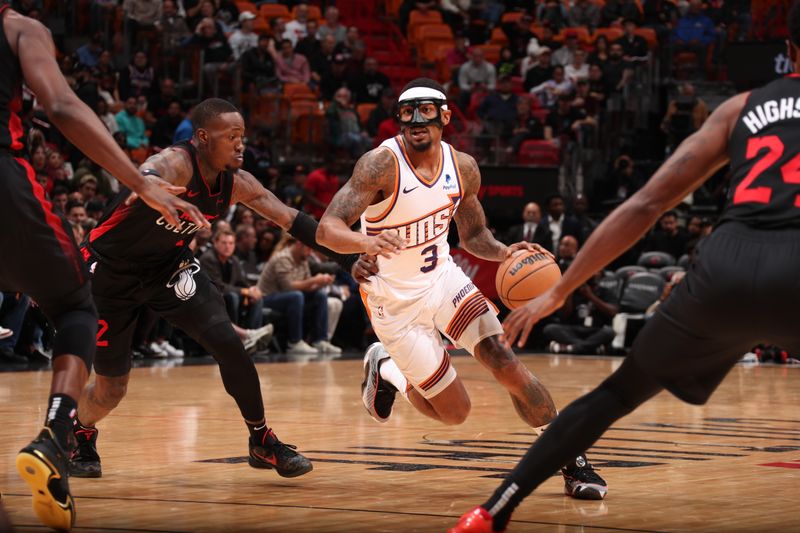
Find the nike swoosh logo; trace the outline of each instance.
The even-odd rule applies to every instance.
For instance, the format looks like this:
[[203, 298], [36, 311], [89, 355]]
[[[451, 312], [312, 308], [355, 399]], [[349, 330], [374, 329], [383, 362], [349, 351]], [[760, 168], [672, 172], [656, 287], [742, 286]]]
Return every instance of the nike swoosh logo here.
[[197, 196], [201, 193], [198, 191], [192, 191], [190, 189], [187, 193], [188, 198], [192, 198]]
[[273, 453], [269, 456], [264, 456], [254, 451], [253, 454], [258, 458], [275, 466], [277, 465], [277, 460], [275, 454]]
[[411, 192], [418, 188], [420, 186], [416, 186], [412, 188], [409, 188], [411, 189], [405, 188], [403, 189], [403, 193], [406, 194]]

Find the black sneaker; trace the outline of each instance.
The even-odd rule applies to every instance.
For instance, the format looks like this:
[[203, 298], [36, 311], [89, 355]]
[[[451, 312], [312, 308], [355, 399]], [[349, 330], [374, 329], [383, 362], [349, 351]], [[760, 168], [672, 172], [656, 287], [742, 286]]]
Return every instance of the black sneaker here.
[[604, 479], [600, 477], [594, 469], [589, 463], [585, 455], [580, 455], [573, 462], [562, 468], [562, 472], [565, 482], [565, 493], [576, 499], [591, 500], [603, 500], [607, 492], [607, 485]]
[[96, 448], [96, 444], [98, 436], [98, 432], [97, 428], [86, 427], [76, 424], [73, 433], [76, 440], [77, 444], [71, 454], [70, 461], [70, 475], [79, 478], [100, 478], [102, 474], [100, 458]]
[[45, 427], [34, 441], [20, 451], [16, 459], [17, 470], [24, 481], [30, 486], [33, 498], [33, 508], [42, 523], [50, 528], [62, 531], [69, 531], [74, 524], [76, 514], [74, 502], [69, 492], [68, 477], [68, 462], [66, 453], [56, 441], [50, 428]]
[[390, 415], [397, 391], [396, 387], [380, 377], [380, 365], [390, 357], [381, 343], [377, 342], [370, 345], [367, 349], [363, 359], [364, 379], [361, 384], [362, 402], [370, 415], [377, 421], [381, 423], [387, 422]]
[[293, 445], [282, 443], [275, 435], [271, 428], [265, 435], [263, 444], [257, 444], [251, 436], [249, 440], [249, 465], [254, 468], [275, 469], [280, 476], [289, 478], [301, 476], [313, 470], [313, 465], [306, 457], [295, 451], [297, 447]]

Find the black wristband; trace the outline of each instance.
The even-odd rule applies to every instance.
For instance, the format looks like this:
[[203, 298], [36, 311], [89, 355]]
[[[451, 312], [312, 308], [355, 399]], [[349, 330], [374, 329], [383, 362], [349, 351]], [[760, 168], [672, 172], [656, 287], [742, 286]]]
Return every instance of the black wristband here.
[[353, 266], [358, 259], [358, 254], [343, 255], [333, 251], [317, 243], [316, 236], [318, 222], [302, 211], [299, 210], [289, 230], [289, 233], [304, 244], [322, 253], [340, 265], [349, 274]]

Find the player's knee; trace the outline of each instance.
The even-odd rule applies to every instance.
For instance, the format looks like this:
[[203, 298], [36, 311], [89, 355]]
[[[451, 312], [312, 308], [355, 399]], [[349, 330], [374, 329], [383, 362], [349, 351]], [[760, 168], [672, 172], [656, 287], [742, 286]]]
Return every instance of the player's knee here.
[[75, 306], [52, 317], [55, 328], [57, 332], [54, 340], [53, 351], [53, 358], [67, 354], [78, 356], [86, 366], [90, 371], [96, 348], [96, 340], [98, 321], [97, 311], [91, 299], [87, 298], [86, 300]]
[[115, 409], [127, 394], [128, 375], [117, 377], [108, 377], [98, 376], [95, 382], [93, 390], [92, 399], [105, 409]]
[[518, 360], [511, 349], [503, 345], [499, 340], [498, 336], [494, 335], [481, 341], [477, 346], [475, 352], [475, 356], [483, 363], [494, 371], [502, 371], [514, 368], [518, 362]]
[[453, 405], [444, 413], [439, 413], [441, 421], [442, 422], [447, 425], [459, 425], [465, 422], [471, 410], [471, 403], [468, 397], [464, 400]]
[[210, 350], [213, 355], [218, 362], [224, 362], [243, 358], [247, 358], [241, 339], [236, 333], [230, 322], [224, 322], [206, 329], [202, 334], [201, 343]]

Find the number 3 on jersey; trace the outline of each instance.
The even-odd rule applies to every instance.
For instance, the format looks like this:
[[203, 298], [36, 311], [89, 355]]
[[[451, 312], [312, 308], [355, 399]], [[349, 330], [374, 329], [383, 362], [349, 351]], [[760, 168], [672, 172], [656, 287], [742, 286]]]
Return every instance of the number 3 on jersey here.
[[[738, 204], [749, 202], [765, 204], [769, 203], [772, 196], [772, 188], [765, 186], [750, 187], [757, 178], [783, 155], [784, 145], [780, 138], [772, 135], [762, 137], [750, 138], [748, 142], [746, 156], [748, 160], [758, 156], [763, 150], [767, 151], [753, 166], [750, 171], [735, 189], [733, 204]], [[783, 181], [790, 184], [800, 184], [800, 153], [780, 168]], [[800, 194], [795, 197], [794, 205], [800, 208]]]
[[422, 256], [429, 255], [424, 258], [424, 262], [429, 264], [424, 266], [420, 267], [420, 271], [424, 273], [428, 273], [436, 268], [438, 261], [438, 246], [434, 244], [427, 247], [422, 250], [421, 253]]

